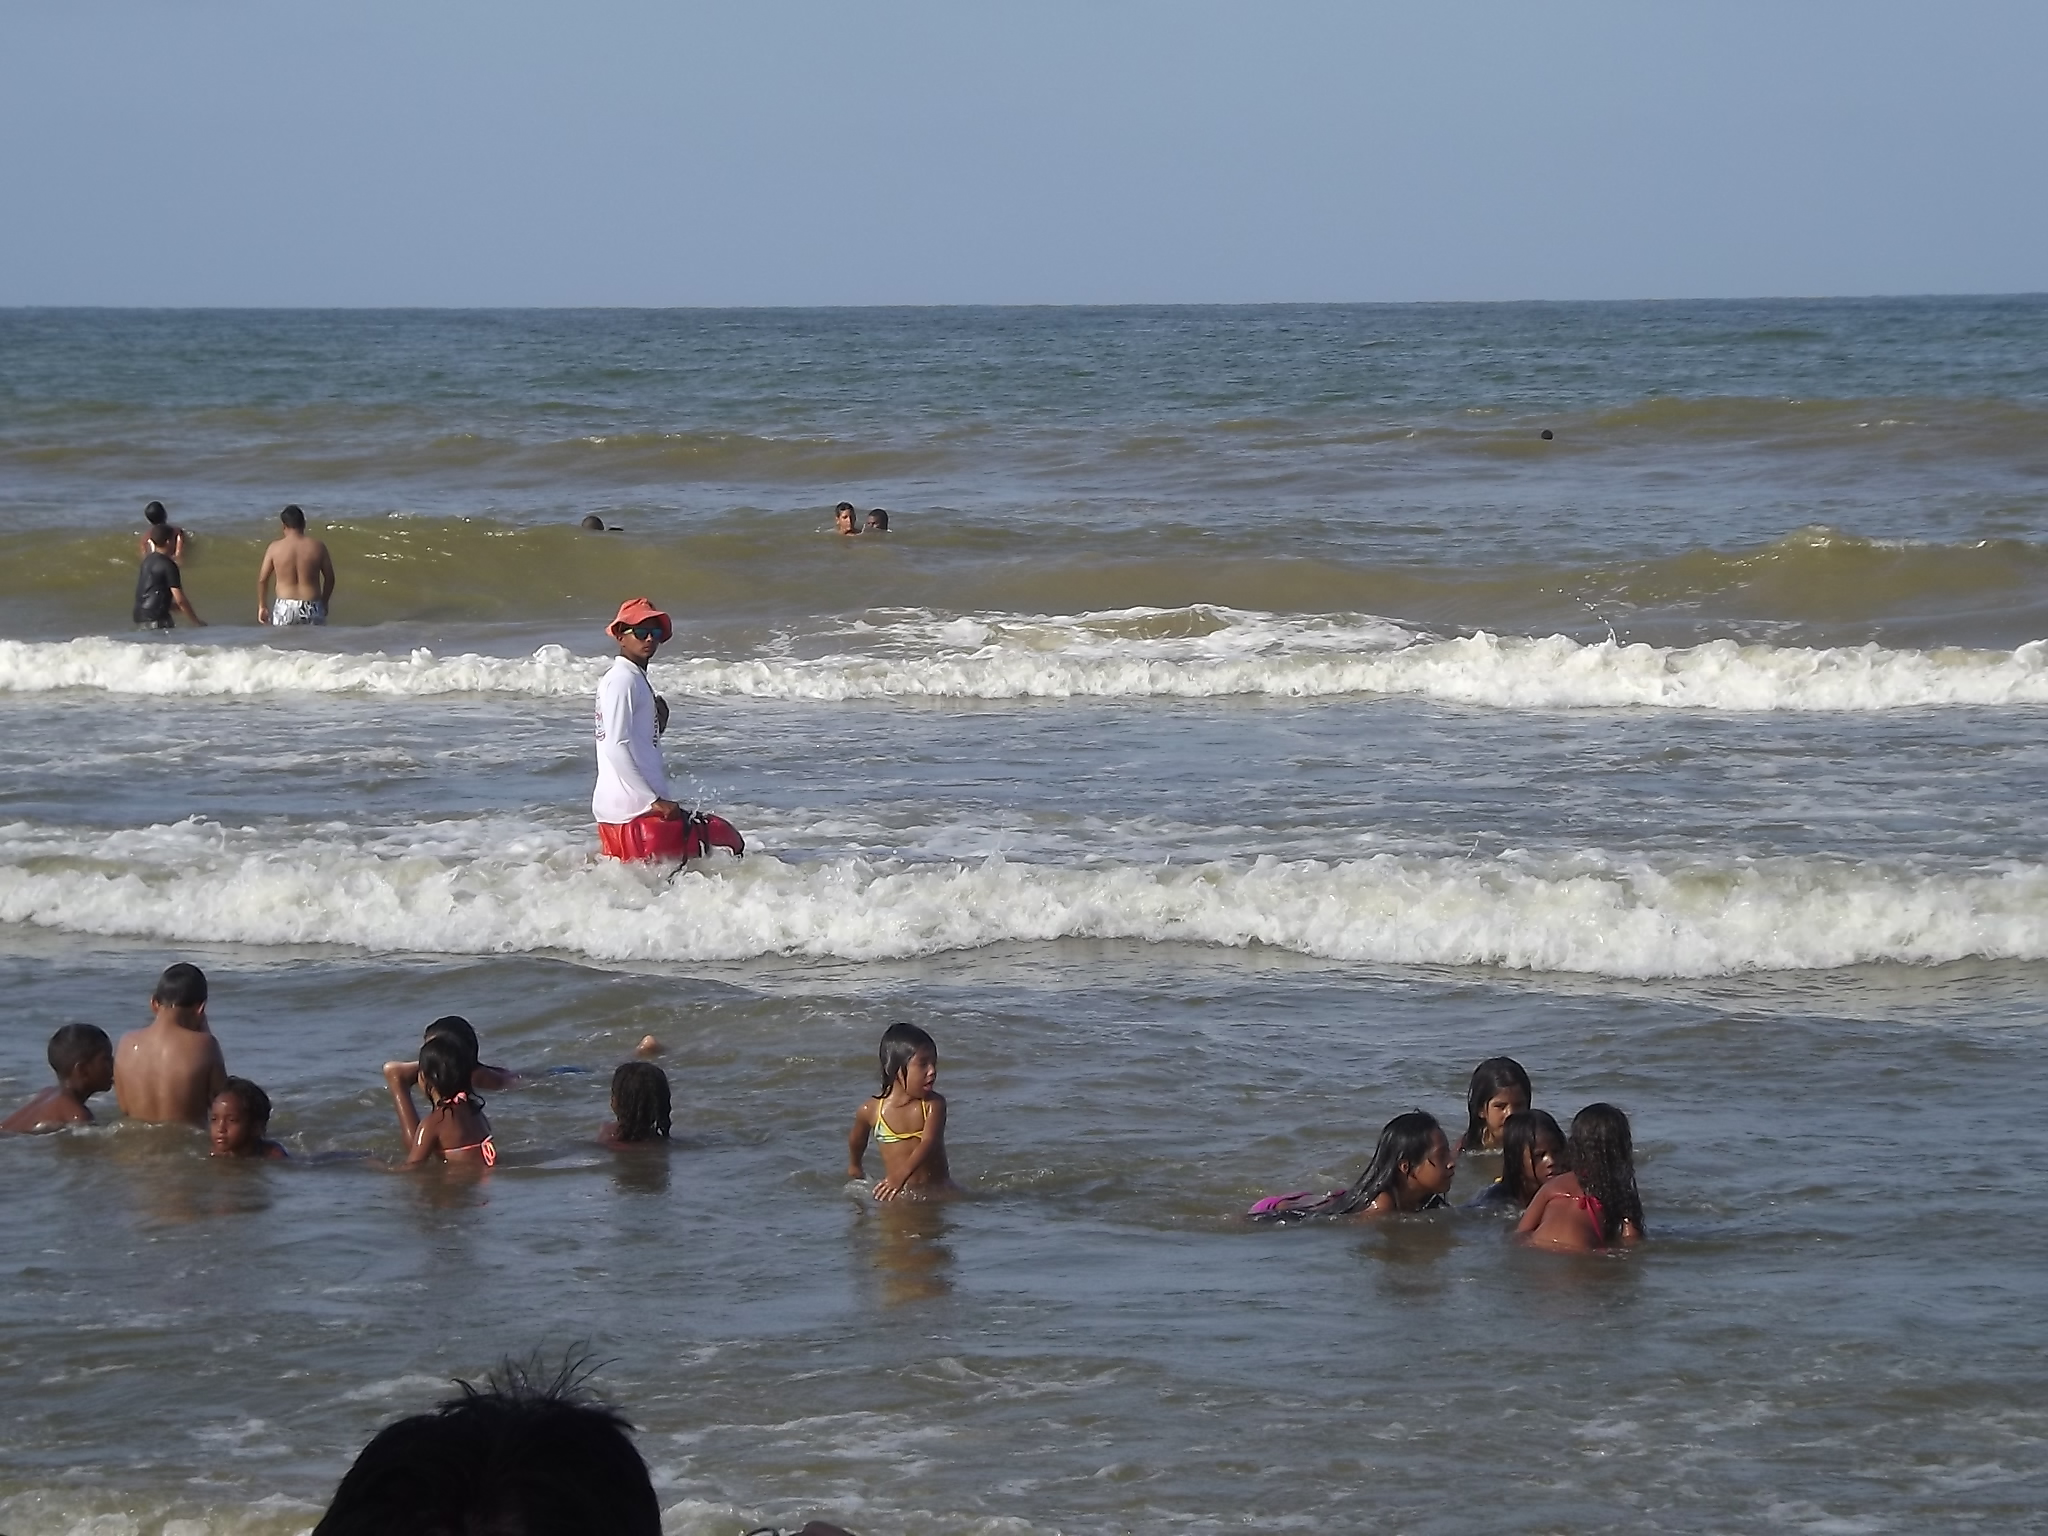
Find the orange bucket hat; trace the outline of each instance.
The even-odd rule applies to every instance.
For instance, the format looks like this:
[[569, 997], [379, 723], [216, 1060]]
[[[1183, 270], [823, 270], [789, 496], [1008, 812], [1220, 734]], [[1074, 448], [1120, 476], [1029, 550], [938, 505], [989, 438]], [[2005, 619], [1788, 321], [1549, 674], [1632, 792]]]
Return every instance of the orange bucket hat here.
[[623, 630], [651, 620], [659, 621], [662, 629], [662, 639], [664, 643], [672, 638], [673, 630], [670, 616], [654, 606], [648, 598], [637, 597], [628, 600], [621, 605], [613, 622], [607, 626], [607, 634], [616, 641]]

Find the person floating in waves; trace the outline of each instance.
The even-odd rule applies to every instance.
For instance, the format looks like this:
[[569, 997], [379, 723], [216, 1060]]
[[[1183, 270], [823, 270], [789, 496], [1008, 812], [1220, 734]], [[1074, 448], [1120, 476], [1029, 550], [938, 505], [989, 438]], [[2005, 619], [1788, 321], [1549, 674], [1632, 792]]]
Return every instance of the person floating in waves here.
[[266, 1137], [273, 1106], [267, 1094], [260, 1086], [247, 1079], [230, 1076], [210, 1105], [208, 1124], [211, 1157], [283, 1159], [289, 1155], [281, 1144]]
[[946, 1101], [934, 1092], [939, 1056], [933, 1037], [913, 1024], [901, 1022], [888, 1026], [879, 1045], [881, 1091], [861, 1104], [848, 1137], [848, 1178], [865, 1179], [864, 1154], [871, 1138], [881, 1155], [884, 1176], [871, 1187], [874, 1199], [892, 1201], [907, 1190], [918, 1196], [936, 1194], [952, 1188], [944, 1143]]
[[1535, 1195], [1515, 1230], [1532, 1246], [1567, 1251], [1588, 1251], [1637, 1242], [1643, 1234], [1643, 1214], [1634, 1176], [1631, 1127], [1624, 1112], [1608, 1103], [1594, 1103], [1575, 1115], [1567, 1150], [1568, 1170], [1549, 1180]]
[[1466, 1209], [1522, 1212], [1540, 1188], [1566, 1167], [1567, 1139], [1553, 1117], [1541, 1110], [1525, 1110], [1508, 1117], [1501, 1135], [1502, 1175], [1466, 1205]]
[[220, 1045], [210, 1031], [207, 1016], [208, 982], [202, 970], [188, 963], [177, 963], [164, 970], [151, 994], [152, 1023], [124, 1035], [116, 1049], [114, 1090], [121, 1109], [128, 1118], [149, 1123], [183, 1123], [196, 1127], [205, 1125], [211, 1104], [228, 1078]]
[[613, 1150], [643, 1147], [667, 1150], [672, 1126], [671, 1088], [666, 1073], [650, 1062], [640, 1061], [621, 1064], [613, 1075], [609, 1103], [613, 1119], [599, 1130], [599, 1144]]
[[1475, 1068], [1467, 1090], [1468, 1126], [1458, 1146], [1460, 1154], [1498, 1151], [1502, 1145], [1502, 1133], [1510, 1116], [1528, 1109], [1533, 1099], [1531, 1080], [1523, 1067], [1512, 1058], [1500, 1056], [1486, 1059]]
[[[485, 1167], [496, 1165], [498, 1155], [482, 1102], [473, 1092], [474, 1056], [457, 1039], [445, 1034], [424, 1040], [417, 1064], [387, 1063], [384, 1072], [407, 1145], [406, 1167], [414, 1167], [434, 1157], [449, 1161], [480, 1161]], [[415, 1082], [424, 1088], [431, 1106], [426, 1117], [419, 1116], [410, 1091]]]
[[1317, 1217], [1372, 1217], [1443, 1209], [1454, 1177], [1457, 1157], [1440, 1123], [1429, 1113], [1415, 1109], [1395, 1117], [1384, 1126], [1373, 1154], [1362, 1174], [1349, 1188], [1325, 1194], [1303, 1192], [1267, 1197], [1255, 1203], [1246, 1214], [1256, 1221], [1289, 1221]]
[[88, 1100], [96, 1094], [110, 1090], [114, 1083], [113, 1045], [106, 1033], [94, 1025], [74, 1023], [61, 1026], [48, 1041], [47, 1060], [58, 1081], [55, 1087], [45, 1089], [0, 1124], [0, 1132], [23, 1133], [49, 1131], [73, 1124], [93, 1124], [95, 1119]]
[[[494, 1092], [521, 1084], [523, 1075], [513, 1069], [481, 1063], [478, 1059], [480, 1044], [474, 1027], [463, 1016], [449, 1015], [435, 1019], [423, 1031], [423, 1041], [446, 1035], [468, 1053], [473, 1063], [472, 1085], [475, 1090]], [[395, 1067], [410, 1081], [417, 1081], [418, 1061], [386, 1063], [387, 1077]]]
[[192, 538], [188, 530], [168, 522], [167, 510], [161, 501], [151, 500], [145, 507], [145, 528], [140, 537], [138, 553], [145, 557], [152, 551], [151, 534], [157, 526], [168, 527], [172, 537], [171, 546], [165, 551], [173, 561], [184, 561], [191, 552]]

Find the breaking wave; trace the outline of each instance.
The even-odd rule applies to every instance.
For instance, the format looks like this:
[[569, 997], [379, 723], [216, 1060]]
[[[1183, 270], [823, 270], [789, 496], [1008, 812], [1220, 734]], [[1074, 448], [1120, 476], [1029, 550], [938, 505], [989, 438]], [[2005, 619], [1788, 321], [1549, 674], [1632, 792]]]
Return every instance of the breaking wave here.
[[1474, 860], [1393, 852], [1343, 861], [1260, 859], [1191, 865], [882, 859], [724, 859], [670, 881], [657, 871], [596, 860], [583, 833], [509, 822], [450, 822], [378, 833], [336, 825], [282, 834], [191, 820], [125, 831], [15, 826], [0, 828], [0, 920], [81, 933], [265, 945], [335, 944], [382, 952], [564, 953], [599, 961], [722, 961], [778, 954], [868, 961], [1072, 938], [1276, 948], [1325, 959], [1374, 963], [1501, 967], [1644, 978], [1832, 968], [1862, 963], [2048, 958], [2048, 867], [2026, 864], [1960, 869], [1849, 860], [1581, 853]]
[[[921, 613], [882, 615], [811, 637], [826, 654], [674, 659], [654, 664], [656, 685], [682, 695], [819, 701], [1402, 696], [1499, 709], [1647, 708], [1728, 711], [1867, 711], [1946, 706], [2024, 706], [2048, 703], [2048, 642], [2034, 640], [2011, 651], [1748, 645], [1722, 640], [1688, 648], [1479, 634], [1442, 639], [1370, 617], [1306, 619], [1206, 608], [1043, 617], [947, 619]], [[65, 642], [0, 642], [0, 694], [72, 689], [169, 698], [303, 693], [422, 697], [457, 694], [578, 695], [592, 690], [607, 660], [547, 645], [524, 657], [327, 652], [87, 638]]]

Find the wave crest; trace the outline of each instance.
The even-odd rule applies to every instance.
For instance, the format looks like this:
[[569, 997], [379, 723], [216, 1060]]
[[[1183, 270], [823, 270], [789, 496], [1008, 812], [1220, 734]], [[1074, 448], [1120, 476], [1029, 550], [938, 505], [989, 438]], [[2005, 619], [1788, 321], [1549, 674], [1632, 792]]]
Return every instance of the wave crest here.
[[560, 830], [483, 822], [447, 823], [375, 836], [335, 827], [281, 841], [252, 830], [189, 821], [128, 831], [0, 827], [0, 920], [86, 933], [264, 945], [337, 944], [384, 952], [565, 953], [600, 961], [729, 962], [779, 953], [867, 961], [1071, 938], [1278, 948], [1330, 960], [1409, 965], [1491, 966], [1643, 978], [1831, 968], [1862, 963], [2048, 958], [2048, 868], [2028, 864], [1957, 872], [1826, 859], [1644, 858], [1601, 853], [1478, 860], [1387, 854], [1358, 859], [1065, 866], [988, 860], [914, 863], [854, 856], [804, 863], [757, 855], [666, 881], [659, 872], [594, 859], [582, 838]]
[[[819, 657], [690, 658], [655, 663], [657, 686], [686, 695], [826, 701], [881, 700], [1406, 696], [1499, 709], [1653, 708], [1728, 711], [1868, 711], [1937, 706], [2028, 706], [2048, 703], [2048, 641], [2033, 641], [2009, 651], [1789, 647], [1717, 641], [1689, 648], [1480, 634], [1441, 640], [1371, 618], [1307, 619], [1200, 609], [1132, 610], [1075, 617], [946, 618], [903, 613], [845, 628], [827, 639], [843, 648]], [[471, 693], [556, 697], [590, 692], [607, 661], [547, 645], [527, 657], [323, 652], [88, 638], [64, 642], [0, 641], [0, 694], [85, 689], [117, 694], [200, 697], [341, 692], [411, 698]]]

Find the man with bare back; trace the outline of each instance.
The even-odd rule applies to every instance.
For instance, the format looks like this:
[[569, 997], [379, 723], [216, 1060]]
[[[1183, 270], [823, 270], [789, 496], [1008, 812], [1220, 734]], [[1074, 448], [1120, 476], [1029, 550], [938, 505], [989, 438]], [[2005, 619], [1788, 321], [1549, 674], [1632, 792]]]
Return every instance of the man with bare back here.
[[152, 1023], [122, 1036], [114, 1057], [114, 1089], [121, 1108], [129, 1118], [147, 1122], [182, 1122], [196, 1126], [206, 1124], [209, 1106], [227, 1079], [222, 1052], [206, 1021], [207, 979], [198, 967], [180, 962], [163, 971], [151, 996]]
[[[336, 581], [333, 566], [326, 544], [305, 534], [305, 516], [300, 506], [286, 505], [279, 516], [285, 532], [266, 549], [258, 577], [258, 622], [276, 626], [325, 625], [328, 605]], [[267, 597], [272, 583], [276, 586], [274, 600]]]

